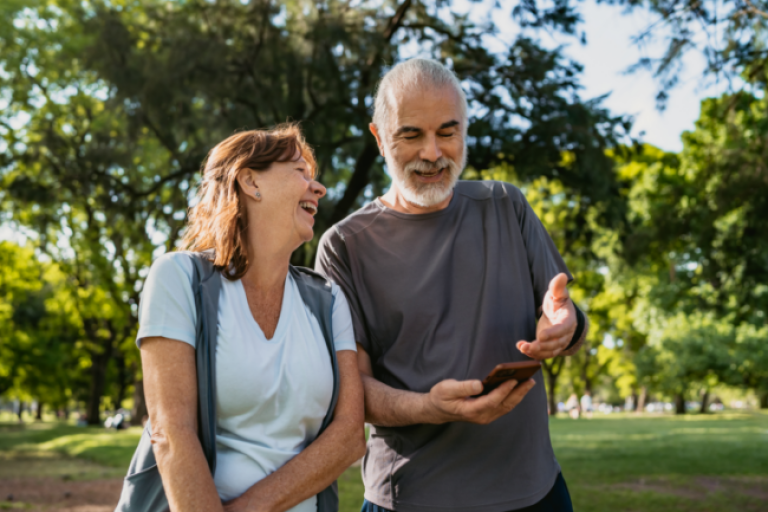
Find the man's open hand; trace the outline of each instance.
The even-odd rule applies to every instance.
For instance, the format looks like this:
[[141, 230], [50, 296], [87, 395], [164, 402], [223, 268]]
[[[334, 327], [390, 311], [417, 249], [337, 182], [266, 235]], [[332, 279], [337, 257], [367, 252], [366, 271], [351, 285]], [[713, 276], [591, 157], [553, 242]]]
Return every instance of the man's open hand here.
[[482, 392], [483, 386], [479, 380], [459, 381], [449, 379], [437, 383], [425, 397], [427, 407], [431, 409], [428, 415], [436, 423], [442, 423], [456, 421], [463, 421], [479, 424], [488, 424], [509, 412], [520, 403], [529, 390], [534, 386], [535, 382], [531, 379], [518, 385], [517, 381], [511, 380], [504, 383], [487, 395], [475, 398], [472, 397]]
[[570, 298], [567, 288], [567, 277], [565, 273], [560, 273], [552, 279], [542, 305], [542, 314], [537, 326], [537, 338], [533, 342], [519, 341], [516, 346], [522, 353], [536, 360], [542, 360], [554, 357], [561, 353], [570, 343], [577, 328], [577, 318], [575, 308]]

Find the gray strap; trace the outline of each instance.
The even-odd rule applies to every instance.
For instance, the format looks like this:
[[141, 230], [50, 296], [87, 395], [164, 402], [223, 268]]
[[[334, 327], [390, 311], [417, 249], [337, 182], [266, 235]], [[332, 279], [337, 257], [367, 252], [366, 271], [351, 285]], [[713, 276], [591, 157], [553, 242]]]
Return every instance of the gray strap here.
[[215, 357], [218, 323], [218, 302], [221, 285], [221, 274], [214, 267], [207, 253], [190, 253], [195, 266], [195, 275], [192, 282], [197, 314], [196, 331], [196, 362], [198, 386], [198, 423], [201, 444], [212, 474], [215, 474], [216, 458], [216, 446]]
[[333, 393], [330, 405], [321, 427], [320, 434], [330, 423], [338, 400], [339, 386], [339, 370], [333, 338], [332, 320], [333, 298], [330, 281], [308, 269], [290, 266], [290, 270], [296, 282], [304, 302], [316, 318], [322, 330], [331, 361], [333, 373]]
[[[291, 266], [290, 271], [297, 285], [304, 302], [316, 318], [323, 332], [330, 358], [333, 372], [333, 392], [330, 406], [322, 423], [318, 436], [325, 430], [331, 422], [338, 401], [339, 389], [339, 372], [333, 336], [332, 322], [333, 296], [330, 282], [323, 276], [309, 269]], [[320, 492], [317, 496], [317, 512], [337, 512], [339, 508], [338, 484], [334, 481], [332, 485]]]

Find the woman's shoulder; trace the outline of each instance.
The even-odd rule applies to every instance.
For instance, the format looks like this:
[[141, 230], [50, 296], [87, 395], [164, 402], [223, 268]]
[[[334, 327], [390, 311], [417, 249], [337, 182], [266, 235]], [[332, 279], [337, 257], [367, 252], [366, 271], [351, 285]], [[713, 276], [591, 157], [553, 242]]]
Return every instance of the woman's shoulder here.
[[195, 257], [194, 253], [187, 251], [172, 251], [164, 254], [159, 257], [153, 262], [152, 267], [167, 270], [177, 268], [182, 271], [191, 275], [193, 271], [193, 258]]
[[139, 307], [139, 321], [140, 327], [136, 338], [139, 345], [142, 338], [158, 336], [181, 341], [195, 346], [196, 307], [191, 285], [194, 268], [191, 255], [180, 252], [170, 252], [157, 258], [151, 267], [143, 287]]
[[164, 254], [157, 258], [151, 266], [147, 279], [147, 283], [160, 282], [168, 284], [176, 284], [184, 286], [189, 286], [192, 280], [194, 270], [193, 255], [186, 251], [172, 251]]

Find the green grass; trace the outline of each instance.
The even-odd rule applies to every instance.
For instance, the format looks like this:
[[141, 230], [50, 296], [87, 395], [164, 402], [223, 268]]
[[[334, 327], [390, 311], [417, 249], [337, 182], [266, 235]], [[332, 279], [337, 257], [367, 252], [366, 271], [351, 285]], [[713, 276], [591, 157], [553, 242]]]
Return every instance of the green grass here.
[[344, 472], [338, 480], [340, 500], [340, 508], [339, 512], [359, 512], [363, 502], [364, 487], [362, 481], [360, 467], [351, 467]]
[[642, 417], [620, 415], [576, 421], [565, 418], [554, 419], [550, 425], [555, 451], [572, 494], [575, 509], [587, 511], [657, 511], [762, 511], [768, 509], [768, 414], [762, 413]]
[[608, 417], [576, 420], [557, 418], [551, 422], [550, 428], [557, 457], [570, 479], [578, 479], [587, 482], [596, 478], [605, 483], [622, 481], [633, 477], [675, 474], [684, 475], [768, 475], [768, 413], [750, 414], [733, 414], [645, 417]]
[[141, 433], [141, 429], [132, 429], [120, 432], [110, 431], [97, 427], [77, 427], [61, 422], [0, 423], [0, 477], [39, 476], [51, 476], [78, 479], [83, 479], [120, 476], [124, 475]]
[[[574, 421], [564, 417], [552, 419], [550, 427], [555, 451], [572, 494], [576, 511], [590, 512], [694, 512], [743, 512], [768, 510], [768, 413], [757, 413], [675, 416], [650, 416], [614, 415]], [[140, 429], [117, 432], [52, 423], [0, 423], [0, 477], [31, 475], [65, 476], [71, 478], [92, 478], [123, 475], [140, 436]], [[341, 512], [357, 512], [362, 502], [363, 488], [358, 467], [352, 467], [340, 477]]]

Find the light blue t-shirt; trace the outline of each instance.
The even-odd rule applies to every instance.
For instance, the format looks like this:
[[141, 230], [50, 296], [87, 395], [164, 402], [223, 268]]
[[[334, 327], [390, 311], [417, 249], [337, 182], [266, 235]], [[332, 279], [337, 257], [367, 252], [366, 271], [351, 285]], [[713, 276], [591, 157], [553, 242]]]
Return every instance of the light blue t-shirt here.
[[[278, 469], [307, 446], [317, 435], [332, 398], [333, 375], [329, 357], [321, 328], [309, 309], [304, 305], [295, 282], [289, 273], [286, 280], [280, 317], [273, 338], [267, 339], [250, 312], [242, 282], [223, 279], [219, 300], [218, 333], [216, 353], [217, 463], [214, 481], [220, 497], [227, 500], [240, 496], [255, 483]], [[160, 336], [195, 345], [196, 310], [191, 285], [193, 265], [189, 257], [180, 253], [167, 253], [153, 264], [145, 283], [140, 302], [137, 344], [145, 337]], [[335, 351], [356, 349], [349, 307], [345, 295], [333, 284], [334, 305], [332, 315]], [[297, 512], [316, 512], [316, 500], [314, 496], [290, 510]]]

